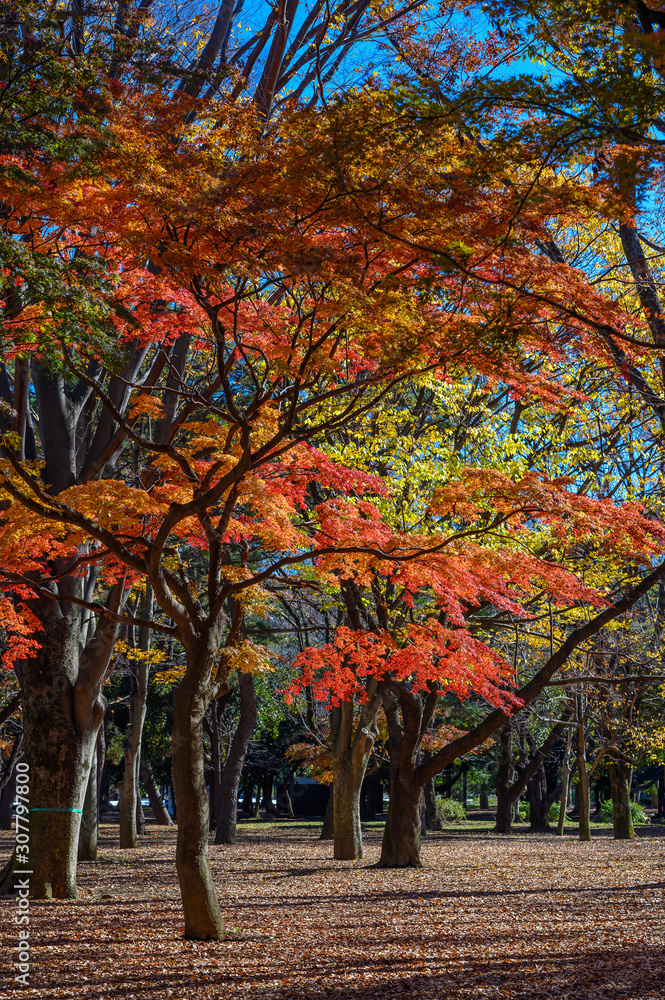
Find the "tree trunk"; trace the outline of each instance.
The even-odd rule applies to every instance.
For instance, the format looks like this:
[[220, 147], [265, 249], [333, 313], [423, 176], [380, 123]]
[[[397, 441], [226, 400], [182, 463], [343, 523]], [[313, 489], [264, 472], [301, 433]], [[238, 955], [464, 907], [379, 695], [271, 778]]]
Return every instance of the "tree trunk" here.
[[[30, 893], [33, 898], [76, 898], [76, 867], [81, 817], [98, 727], [105, 710], [97, 697], [84, 685], [78, 688], [72, 680], [79, 674], [79, 613], [73, 606], [44, 600], [39, 611], [44, 630], [39, 656], [24, 660], [21, 671], [22, 702], [25, 737], [24, 758], [29, 766], [29, 793]], [[0, 892], [13, 892], [15, 879], [12, 871], [7, 871]]]
[[354, 724], [354, 706], [352, 702], [343, 702], [330, 713], [333, 753], [332, 768], [333, 772], [334, 856], [335, 860], [360, 860], [362, 856], [362, 838], [360, 816], [360, 800], [362, 784], [366, 773], [367, 765], [378, 730], [376, 726], [376, 716], [382, 700], [378, 697], [374, 697], [360, 707], [360, 716]]
[[579, 814], [579, 841], [589, 842], [591, 838], [590, 821], [589, 782], [586, 761], [585, 738], [583, 722], [583, 712], [582, 699], [579, 694], [576, 698], [577, 720], [577, 756], [578, 778], [578, 789], [577, 802]]
[[170, 796], [171, 810], [173, 822], [177, 824], [177, 806], [175, 790], [175, 784], [172, 773], [170, 784]]
[[321, 832], [319, 840], [334, 840], [334, 789], [332, 783], [329, 787], [329, 793]]
[[360, 793], [366, 769], [367, 758], [362, 755], [358, 758], [352, 751], [348, 751], [333, 762], [334, 856], [335, 860], [359, 860], [363, 857], [360, 815]]
[[273, 791], [275, 779], [274, 772], [265, 771], [261, 786], [262, 788], [261, 803], [265, 811], [266, 819], [271, 815], [276, 817], [276, 808], [273, 802]]
[[557, 828], [556, 832], [557, 836], [563, 836], [564, 832], [569, 793], [569, 786], [571, 771], [570, 759], [571, 747], [571, 730], [569, 727], [566, 744], [566, 748], [563, 765], [560, 804]]
[[435, 780], [434, 777], [425, 783], [424, 792], [425, 812], [426, 828], [429, 830], [441, 830], [441, 823], [437, 812], [436, 803]]
[[548, 820], [548, 814], [551, 803], [547, 793], [547, 778], [542, 757], [538, 763], [536, 772], [529, 780], [527, 784], [530, 810], [530, 831], [534, 833], [546, 833], [551, 829]]
[[215, 844], [231, 844], [235, 843], [238, 805], [238, 791], [246, 754], [256, 726], [257, 714], [257, 700], [253, 674], [238, 671], [238, 679], [240, 698], [240, 716], [225, 763], [214, 777], [215, 787], [216, 831]]
[[381, 853], [378, 866], [386, 868], [421, 867], [420, 853], [421, 835], [421, 815], [423, 804], [423, 789], [418, 786], [406, 787], [401, 779], [398, 766], [391, 766], [390, 795], [387, 818], [384, 830]]
[[511, 721], [502, 726], [500, 737], [500, 755], [496, 782], [497, 800], [496, 822], [494, 832], [505, 834], [511, 834], [515, 800], [511, 795], [511, 784], [514, 772], [513, 761], [513, 731]]
[[156, 782], [150, 764], [142, 760], [140, 770], [141, 777], [157, 824], [164, 826], [173, 826], [172, 820], [167, 810]]
[[136, 808], [136, 831], [139, 836], [144, 836], [146, 832], [146, 824], [145, 815], [141, 799], [140, 788], [137, 781]]
[[251, 816], [253, 813], [253, 783], [249, 778], [243, 786], [243, 798], [242, 811]]
[[[131, 849], [137, 846], [137, 829], [142, 814], [139, 784], [141, 744], [147, 705], [147, 696], [150, 666], [148, 656], [150, 645], [149, 629], [140, 627], [137, 648], [143, 656], [138, 660], [129, 660], [130, 688], [129, 717], [127, 732], [127, 743], [124, 760], [125, 762], [123, 779], [119, 787], [119, 824], [120, 848]], [[152, 617], [153, 594], [151, 584], [146, 581], [146, 589], [141, 602], [141, 616], [148, 621]], [[145, 821], [143, 817], [141, 833], [145, 833]]]
[[6, 783], [0, 793], [0, 830], [9, 830], [13, 828], [13, 806], [15, 798], [16, 788], [16, 768], [14, 763]]
[[96, 740], [88, 780], [83, 807], [79, 834], [78, 855], [78, 861], [93, 861], [97, 859], [98, 824], [99, 811], [98, 806], [98, 789], [97, 780], [98, 776], [97, 761], [97, 742]]
[[614, 839], [621, 840], [631, 840], [635, 838], [635, 833], [630, 805], [630, 796], [629, 792], [632, 774], [632, 770], [629, 765], [619, 761], [613, 762], [608, 761], [607, 766], [610, 782], [613, 810], [613, 823]]
[[206, 657], [209, 662], [197, 663], [180, 682], [175, 701], [172, 745], [174, 785], [178, 811], [178, 827], [176, 863], [183, 904], [185, 923], [184, 934], [186, 938], [220, 940], [223, 936], [223, 921], [213, 882], [208, 851], [209, 821], [209, 804], [205, 781], [203, 742], [203, 719], [209, 699], [209, 678], [212, 668], [212, 652], [208, 649], [201, 651], [194, 649], [188, 651], [188, 658]]
[[292, 781], [292, 776], [290, 773], [282, 785], [282, 789], [277, 798], [277, 806], [278, 810], [284, 811], [291, 820], [295, 818], [292, 799], [290, 792], [290, 788]]
[[108, 807], [108, 773], [106, 759], [106, 746], [105, 723], [103, 718], [98, 732], [96, 750], [97, 770], [98, 808], [98, 826], [101, 821], [103, 809]]

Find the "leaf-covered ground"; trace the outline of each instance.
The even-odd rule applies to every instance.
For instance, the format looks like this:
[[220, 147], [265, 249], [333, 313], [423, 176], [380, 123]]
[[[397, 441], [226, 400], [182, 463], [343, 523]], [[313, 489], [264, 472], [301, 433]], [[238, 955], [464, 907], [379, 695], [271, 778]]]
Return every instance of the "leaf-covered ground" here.
[[[366, 857], [361, 863], [334, 863], [330, 844], [318, 842], [316, 825], [242, 825], [239, 842], [232, 847], [211, 847], [215, 880], [233, 937], [221, 943], [184, 942], [174, 862], [175, 832], [151, 826], [138, 851], [119, 851], [113, 826], [103, 826], [99, 862], [79, 865], [80, 899], [74, 902], [31, 903], [31, 943], [34, 954], [30, 988], [16, 988], [11, 970], [14, 901], [0, 901], [2, 947], [0, 996], [87, 1000], [152, 1000], [198, 998], [285, 1000], [376, 1000], [406, 996], [452, 1000], [467, 998], [662, 1000], [665, 996], [665, 928], [664, 924], [665, 838], [641, 838], [631, 843], [615, 842], [606, 835], [582, 845], [573, 838], [521, 836], [505, 839], [470, 830], [427, 836], [422, 871], [385, 871], [370, 867], [378, 859], [380, 830], [365, 831]], [[6, 857], [10, 836], [3, 833], [0, 848]]]

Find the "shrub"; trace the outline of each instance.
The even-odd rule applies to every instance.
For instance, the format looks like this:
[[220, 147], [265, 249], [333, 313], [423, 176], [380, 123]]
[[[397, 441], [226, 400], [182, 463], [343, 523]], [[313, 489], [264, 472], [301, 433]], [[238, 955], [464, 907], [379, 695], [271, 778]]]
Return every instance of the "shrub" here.
[[[613, 817], [612, 800], [606, 800], [601, 806], [600, 810], [593, 818], [593, 822], [604, 823], [613, 823]], [[643, 825], [649, 822], [648, 817], [643, 807], [639, 803], [631, 802], [630, 805], [633, 822], [634, 825]]]
[[466, 811], [462, 803], [456, 800], [445, 798], [441, 796], [436, 796], [436, 806], [437, 818], [440, 823], [450, 822], [454, 822], [466, 819]]
[[558, 823], [559, 816], [560, 810], [560, 799], [557, 799], [550, 807], [548, 814], [548, 821], [551, 823]]

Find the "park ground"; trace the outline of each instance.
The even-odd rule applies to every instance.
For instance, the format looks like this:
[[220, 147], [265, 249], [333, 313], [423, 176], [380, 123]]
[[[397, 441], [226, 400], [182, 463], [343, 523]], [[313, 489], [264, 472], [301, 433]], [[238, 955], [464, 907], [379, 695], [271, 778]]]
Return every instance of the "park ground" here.
[[[317, 823], [241, 823], [236, 845], [211, 848], [213, 871], [230, 935], [223, 943], [184, 942], [176, 875], [174, 830], [151, 826], [137, 851], [120, 851], [114, 825], [102, 825], [98, 862], [79, 865], [79, 900], [30, 903], [32, 963], [30, 988], [15, 986], [10, 966], [15, 934], [12, 899], [0, 901], [0, 997], [87, 1000], [209, 1000], [381, 1000], [396, 997], [453, 1000], [508, 997], [517, 1000], [665, 1000], [665, 838], [652, 828], [634, 842], [615, 842], [606, 826], [596, 831], [591, 843], [580, 844], [572, 831], [562, 838], [519, 833], [507, 839], [490, 834], [488, 824], [464, 824], [425, 838], [422, 870], [377, 870], [381, 828], [372, 824], [365, 829], [365, 858], [359, 862], [332, 862], [332, 844], [319, 842]], [[0, 835], [2, 857], [9, 853], [10, 833]]]

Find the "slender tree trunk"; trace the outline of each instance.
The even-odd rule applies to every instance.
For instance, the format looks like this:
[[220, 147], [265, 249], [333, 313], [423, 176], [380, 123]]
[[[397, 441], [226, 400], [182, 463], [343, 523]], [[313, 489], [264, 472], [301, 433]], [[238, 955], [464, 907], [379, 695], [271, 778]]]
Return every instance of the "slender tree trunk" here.
[[529, 796], [530, 816], [530, 831], [534, 833], [544, 833], [550, 830], [548, 815], [550, 803], [547, 793], [547, 778], [542, 758], [538, 764], [535, 775], [528, 781], [527, 786]]
[[556, 834], [563, 837], [564, 832], [569, 793], [569, 786], [571, 771], [570, 759], [571, 753], [571, 730], [569, 727], [566, 743], [566, 748], [563, 765], [561, 792], [559, 813]]
[[273, 790], [275, 782], [275, 775], [273, 771], [265, 771], [262, 782], [262, 798], [261, 796], [262, 805], [265, 810], [266, 819], [270, 816], [276, 816], [277, 814], [275, 805], [273, 803]]
[[16, 790], [16, 769], [15, 764], [11, 767], [11, 772], [0, 794], [0, 829], [5, 830], [10, 830], [13, 826], [13, 813], [12, 808], [14, 803]]
[[289, 774], [282, 784], [282, 789], [277, 798], [277, 804], [278, 810], [285, 811], [290, 819], [294, 819], [295, 817], [291, 795], [289, 790], [292, 778], [292, 774]]
[[245, 757], [256, 726], [257, 714], [257, 700], [253, 674], [239, 671], [238, 678], [240, 697], [240, 716], [227, 757], [215, 786], [216, 829], [215, 844], [230, 844], [235, 843], [238, 805], [238, 793]]
[[143, 783], [157, 824], [164, 826], [173, 826], [172, 820], [165, 805], [159, 789], [156, 783], [152, 769], [149, 763], [142, 760], [140, 772]]
[[577, 752], [578, 786], [579, 836], [580, 841], [588, 842], [591, 838], [590, 821], [589, 785], [586, 759], [585, 738], [583, 720], [584, 715], [581, 695], [576, 695], [577, 731]]
[[106, 761], [106, 748], [105, 723], [103, 719], [98, 731], [96, 748], [97, 770], [98, 808], [98, 827], [101, 820], [103, 809], [107, 808], [108, 800], [108, 775]]
[[173, 774], [171, 774], [171, 779], [169, 784], [170, 798], [171, 812], [173, 823], [177, 825], [177, 806], [175, 790], [175, 783], [173, 778]]
[[441, 830], [441, 823], [437, 811], [436, 804], [435, 779], [431, 778], [425, 785], [424, 790], [424, 796], [426, 815], [426, 828], [429, 830]]
[[79, 834], [78, 855], [78, 861], [89, 861], [97, 859], [98, 826], [98, 790], [97, 779], [98, 775], [97, 762], [97, 742], [96, 740], [93, 754], [84, 801]]
[[208, 662], [195, 662], [179, 684], [174, 706], [173, 753], [173, 774], [178, 813], [178, 829], [176, 863], [183, 904], [185, 923], [184, 934], [185, 938], [217, 940], [223, 938], [223, 921], [213, 882], [208, 851], [209, 821], [209, 803], [205, 780], [203, 744], [203, 718], [210, 698], [209, 688], [213, 657], [217, 650], [191, 648], [188, 652], [188, 660], [204, 659]]
[[243, 786], [243, 800], [242, 811], [251, 816], [253, 813], [253, 783], [249, 778]]
[[146, 832], [146, 820], [141, 799], [140, 788], [137, 781], [136, 808], [136, 831], [139, 836], [144, 836]]
[[322, 827], [319, 840], [334, 840], [334, 788], [332, 784], [329, 787], [329, 793]]
[[[130, 692], [129, 715], [125, 756], [124, 776], [119, 788], [119, 831], [121, 848], [129, 849], [137, 847], [137, 828], [141, 821], [140, 791], [139, 786], [141, 745], [143, 729], [147, 706], [147, 697], [150, 665], [147, 654], [150, 648], [150, 637], [148, 628], [139, 628], [138, 650], [143, 656], [138, 660], [129, 660], [130, 680]], [[152, 614], [153, 596], [151, 584], [146, 581], [146, 589], [141, 604], [141, 614], [144, 619], [150, 619]], [[145, 821], [143, 817], [141, 832], [145, 833]]]
[[513, 730], [512, 725], [510, 721], [502, 727], [500, 735], [500, 755], [496, 782], [497, 800], [496, 823], [494, 832], [505, 834], [510, 834], [512, 829], [514, 799], [511, 795], [511, 784], [514, 772], [513, 761]]
[[629, 792], [632, 774], [630, 766], [622, 762], [607, 762], [607, 767], [610, 783], [613, 811], [613, 822], [614, 840], [631, 840], [635, 838], [635, 833], [630, 805], [630, 796]]

